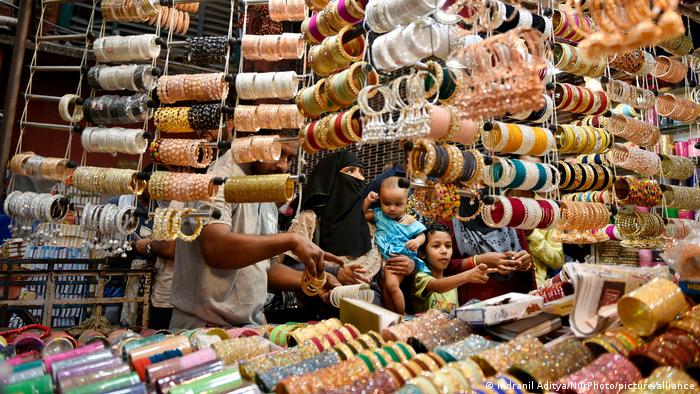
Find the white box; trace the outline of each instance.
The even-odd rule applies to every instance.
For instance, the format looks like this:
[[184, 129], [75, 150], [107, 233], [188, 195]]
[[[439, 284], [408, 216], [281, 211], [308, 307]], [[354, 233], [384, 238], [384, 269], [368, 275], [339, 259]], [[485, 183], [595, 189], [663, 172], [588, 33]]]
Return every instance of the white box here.
[[457, 309], [456, 314], [459, 319], [471, 325], [492, 325], [512, 320], [516, 320], [534, 316], [543, 312], [544, 306], [544, 301], [542, 297], [518, 293], [510, 293], [476, 303], [464, 305]]

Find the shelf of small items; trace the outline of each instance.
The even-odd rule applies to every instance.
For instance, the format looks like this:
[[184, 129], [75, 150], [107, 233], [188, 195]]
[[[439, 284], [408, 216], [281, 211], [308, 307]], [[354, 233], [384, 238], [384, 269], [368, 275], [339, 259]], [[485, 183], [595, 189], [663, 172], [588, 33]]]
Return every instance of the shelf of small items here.
[[[7, 307], [14, 309], [23, 308], [29, 311], [41, 310], [40, 323], [51, 328], [54, 309], [69, 307], [84, 308], [91, 315], [101, 315], [104, 305], [125, 304], [134, 303], [138, 309], [142, 310], [139, 327], [148, 327], [149, 303], [152, 285], [153, 270], [149, 268], [134, 269], [110, 267], [108, 259], [6, 259], [0, 261], [0, 318]], [[110, 297], [105, 294], [105, 285], [116, 282], [129, 284], [138, 283], [138, 290], [134, 296]], [[80, 292], [73, 292], [70, 298], [59, 288], [74, 285]], [[34, 295], [25, 299], [17, 299], [22, 288], [29, 289]], [[66, 266], [73, 267], [66, 270]], [[83, 313], [84, 318], [88, 313]]]

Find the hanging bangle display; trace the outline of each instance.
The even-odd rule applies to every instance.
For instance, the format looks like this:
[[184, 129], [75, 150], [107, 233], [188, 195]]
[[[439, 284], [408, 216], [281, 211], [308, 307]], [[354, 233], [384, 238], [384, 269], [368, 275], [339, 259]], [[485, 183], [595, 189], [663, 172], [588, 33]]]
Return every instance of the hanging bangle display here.
[[274, 175], [229, 176], [226, 180], [224, 187], [224, 197], [227, 202], [232, 203], [271, 202], [286, 203], [293, 197], [294, 191], [294, 183], [289, 174], [276, 174]]

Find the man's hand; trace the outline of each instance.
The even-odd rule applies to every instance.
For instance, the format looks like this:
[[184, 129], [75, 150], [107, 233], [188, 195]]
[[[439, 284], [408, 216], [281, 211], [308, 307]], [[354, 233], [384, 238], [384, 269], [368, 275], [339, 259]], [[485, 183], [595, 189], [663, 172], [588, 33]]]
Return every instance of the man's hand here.
[[147, 246], [151, 243], [151, 239], [149, 238], [143, 238], [134, 242], [134, 248], [140, 255], [150, 257], [150, 253], [148, 253], [148, 251]]
[[314, 277], [318, 278], [319, 274], [323, 272], [325, 264], [324, 261], [324, 253], [322, 249], [307, 238], [297, 234], [292, 234], [294, 238], [294, 245], [291, 250], [305, 266], [306, 270]]
[[344, 285], [350, 285], [355, 284], [368, 283], [369, 279], [363, 276], [367, 274], [367, 270], [359, 263], [350, 263], [341, 267], [338, 273], [338, 281]]
[[345, 263], [345, 261], [343, 258], [339, 257], [334, 254], [327, 252], [324, 251], [324, 260], [325, 262], [329, 262], [337, 264], [341, 267], [343, 267]]
[[517, 270], [520, 266], [520, 262], [515, 260], [509, 259], [507, 255], [502, 253], [494, 252], [490, 252], [482, 254], [476, 256], [476, 264], [485, 264], [489, 268], [496, 268], [500, 274], [504, 275]]
[[525, 271], [529, 270], [532, 264], [532, 257], [527, 251], [523, 250], [518, 252], [506, 252], [506, 256], [510, 257], [514, 261], [518, 262], [518, 266], [517, 269], [521, 271]]
[[404, 255], [391, 255], [393, 256], [386, 261], [386, 269], [396, 274], [401, 276], [405, 276], [409, 275], [413, 272], [415, 268], [415, 264], [413, 260], [409, 257]]
[[417, 251], [420, 246], [420, 244], [418, 240], [416, 239], [412, 239], [405, 243], [405, 247], [409, 250], [415, 252]]

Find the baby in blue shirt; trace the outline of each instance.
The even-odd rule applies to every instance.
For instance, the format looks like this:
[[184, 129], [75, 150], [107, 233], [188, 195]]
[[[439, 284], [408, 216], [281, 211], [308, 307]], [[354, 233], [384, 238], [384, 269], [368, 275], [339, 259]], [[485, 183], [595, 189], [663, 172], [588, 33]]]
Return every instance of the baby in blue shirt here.
[[[379, 189], [379, 193], [370, 192], [366, 198], [363, 207], [367, 221], [375, 224], [375, 232], [374, 236], [375, 244], [385, 261], [395, 255], [406, 255], [414, 260], [417, 272], [423, 272], [430, 274], [428, 267], [418, 256], [417, 251], [426, 239], [424, 232], [427, 228], [412, 216], [405, 213], [408, 197], [408, 190], [399, 186], [399, 177], [389, 177], [382, 182]], [[389, 270], [384, 266], [384, 284], [394, 311], [401, 314], [405, 313], [405, 301], [399, 285], [404, 277]], [[380, 208], [370, 209], [370, 204], [379, 200]]]

